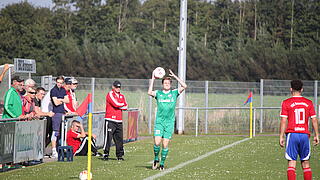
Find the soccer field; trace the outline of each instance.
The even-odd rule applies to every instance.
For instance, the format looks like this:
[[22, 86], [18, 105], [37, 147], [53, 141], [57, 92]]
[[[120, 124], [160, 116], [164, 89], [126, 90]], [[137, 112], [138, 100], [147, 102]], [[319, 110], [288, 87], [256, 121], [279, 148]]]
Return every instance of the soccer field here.
[[[272, 180], [279, 179], [286, 179], [286, 172], [287, 164], [284, 158], [284, 150], [278, 144], [278, 136], [262, 136], [251, 139], [245, 139], [248, 137], [234, 136], [202, 136], [198, 137], [190, 136], [174, 136], [169, 148], [169, 153], [166, 162], [166, 170], [162, 172], [158, 170], [151, 170], [151, 162], [153, 159], [153, 147], [152, 138], [149, 138], [135, 142], [125, 144], [125, 161], [119, 161], [115, 160], [114, 151], [114, 146], [111, 150], [111, 160], [107, 161], [100, 160], [100, 157], [93, 157], [92, 166], [93, 179], [152, 179], [155, 175], [159, 179], [224, 179], [228, 180], [233, 179], [268, 179]], [[74, 162], [51, 162], [2, 173], [0, 173], [0, 179], [78, 179], [79, 173], [86, 168], [87, 157], [75, 157]], [[319, 147], [312, 147], [312, 151], [311, 164], [313, 172], [313, 179], [320, 179], [320, 161], [319, 163], [320, 152]], [[302, 171], [299, 165], [297, 167], [297, 179], [303, 179]]]

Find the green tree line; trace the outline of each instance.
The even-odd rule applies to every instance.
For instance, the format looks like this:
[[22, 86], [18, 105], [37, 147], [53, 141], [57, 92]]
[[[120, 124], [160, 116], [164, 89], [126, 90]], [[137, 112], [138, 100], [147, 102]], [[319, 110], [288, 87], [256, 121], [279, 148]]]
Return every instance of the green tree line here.
[[[176, 0], [108, 0], [53, 0], [54, 5], [53, 9], [35, 7], [26, 2], [8, 5], [0, 10], [0, 64], [13, 62], [13, 58], [24, 58], [37, 59], [37, 75], [65, 75], [122, 78], [149, 78], [152, 71], [155, 67], [159, 66], [177, 71], [178, 58], [180, 1]], [[215, 80], [256, 81], [262, 78], [267, 79], [320, 79], [319, 51], [320, 45], [320, 1], [310, 0], [188, 0], [187, 47], [187, 80]]]

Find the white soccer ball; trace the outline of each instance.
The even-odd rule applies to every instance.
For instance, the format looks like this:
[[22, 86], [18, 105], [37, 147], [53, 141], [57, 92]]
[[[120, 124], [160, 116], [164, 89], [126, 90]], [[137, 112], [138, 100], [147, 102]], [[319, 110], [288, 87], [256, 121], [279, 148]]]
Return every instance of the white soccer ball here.
[[[80, 171], [79, 178], [81, 180], [87, 180], [88, 172], [89, 171], [85, 170], [81, 172]], [[92, 179], [92, 174], [90, 171], [90, 180]]]
[[160, 79], [164, 77], [166, 73], [164, 69], [165, 68], [159, 67], [157, 67], [154, 71], [154, 76], [156, 79]]

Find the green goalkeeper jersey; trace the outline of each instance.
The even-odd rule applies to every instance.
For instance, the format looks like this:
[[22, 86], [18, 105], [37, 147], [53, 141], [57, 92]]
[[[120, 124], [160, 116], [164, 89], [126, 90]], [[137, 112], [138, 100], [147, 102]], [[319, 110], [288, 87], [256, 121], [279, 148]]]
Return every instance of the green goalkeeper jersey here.
[[157, 89], [155, 98], [157, 102], [157, 108], [156, 123], [165, 123], [174, 122], [175, 120], [175, 110], [177, 98], [179, 95], [178, 89], [173, 89], [175, 90], [171, 90], [166, 93]]

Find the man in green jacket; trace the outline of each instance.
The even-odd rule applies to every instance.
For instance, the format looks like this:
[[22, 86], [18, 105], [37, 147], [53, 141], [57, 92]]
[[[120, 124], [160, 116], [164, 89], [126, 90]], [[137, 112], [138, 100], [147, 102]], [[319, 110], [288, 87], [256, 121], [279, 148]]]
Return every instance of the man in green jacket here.
[[12, 78], [11, 83], [12, 87], [6, 92], [4, 99], [4, 111], [2, 117], [3, 118], [24, 118], [24, 116], [22, 114], [22, 102], [19, 93], [22, 89], [24, 80], [19, 78], [19, 76], [16, 76]]

